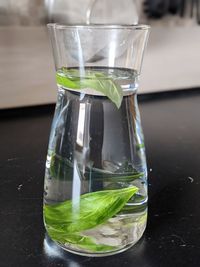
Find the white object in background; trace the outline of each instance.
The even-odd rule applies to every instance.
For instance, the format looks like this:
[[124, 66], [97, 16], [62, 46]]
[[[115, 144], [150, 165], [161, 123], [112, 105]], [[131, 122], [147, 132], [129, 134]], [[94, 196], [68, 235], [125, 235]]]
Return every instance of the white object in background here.
[[92, 0], [75, 0], [77, 1], [69, 0], [45, 0], [45, 4], [46, 10], [48, 17], [49, 22], [54, 22], [62, 24], [85, 24], [86, 22], [86, 17], [87, 9], [90, 4]]
[[104, 23], [115, 24], [138, 24], [138, 15], [140, 12], [142, 3], [141, 0], [127, 0], [123, 1], [119, 0], [80, 0], [76, 1], [68, 0], [45, 0], [45, 6], [49, 21], [64, 24], [76, 24], [80, 23], [85, 24], [96, 23], [100, 24]]
[[139, 1], [129, 0], [122, 1], [120, 0], [92, 0], [89, 5], [88, 8], [87, 12], [86, 19], [87, 24], [138, 24], [138, 17], [137, 2]]

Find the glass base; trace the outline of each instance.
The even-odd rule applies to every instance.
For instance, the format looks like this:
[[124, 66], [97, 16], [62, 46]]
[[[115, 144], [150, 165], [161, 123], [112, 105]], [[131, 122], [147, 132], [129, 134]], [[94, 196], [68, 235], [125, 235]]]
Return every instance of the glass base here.
[[121, 253], [127, 250], [133, 246], [140, 240], [143, 235], [143, 232], [141, 236], [136, 242], [134, 242], [123, 247], [117, 250], [108, 252], [93, 253], [80, 251], [72, 249], [73, 248], [68, 248], [54, 241], [56, 244], [64, 250], [71, 253], [82, 256], [93, 257], [101, 257], [110, 256]]

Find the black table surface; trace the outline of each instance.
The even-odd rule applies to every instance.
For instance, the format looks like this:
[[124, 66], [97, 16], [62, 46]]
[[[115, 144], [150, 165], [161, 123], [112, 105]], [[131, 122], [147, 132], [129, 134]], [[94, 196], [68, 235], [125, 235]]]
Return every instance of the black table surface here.
[[1, 111], [0, 141], [1, 145], [0, 162], [0, 267], [17, 267], [60, 267], [64, 266], [73, 267], [113, 266], [127, 267], [131, 266], [144, 267], [158, 267], [167, 266], [171, 267], [200, 266], [200, 114], [200, 90], [187, 90], [178, 92], [153, 94], [140, 97], [139, 102], [145, 138], [149, 176], [149, 212], [147, 229], [139, 243], [127, 251], [118, 255], [99, 258], [91, 258], [74, 255], [63, 251], [51, 242], [45, 234], [42, 216], [43, 188], [43, 180], [49, 133], [54, 109], [53, 105], [48, 106]]

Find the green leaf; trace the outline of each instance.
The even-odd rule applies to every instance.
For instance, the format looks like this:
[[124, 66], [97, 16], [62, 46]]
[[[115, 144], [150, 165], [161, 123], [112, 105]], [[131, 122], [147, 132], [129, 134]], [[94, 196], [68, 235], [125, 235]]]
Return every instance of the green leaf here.
[[80, 89], [82, 88], [77, 88], [77, 84], [78, 83], [74, 82], [68, 78], [64, 76], [61, 76], [58, 72], [56, 75], [56, 80], [57, 84], [71, 89]]
[[117, 107], [118, 108], [120, 108], [123, 97], [123, 92], [121, 86], [114, 82], [113, 78], [112, 78], [101, 72], [99, 72], [92, 70], [86, 70], [84, 71], [84, 75], [81, 75], [79, 70], [77, 69], [73, 69], [61, 68], [61, 69], [57, 71], [56, 78], [57, 84], [66, 88], [78, 90], [89, 88], [101, 93], [108, 97]]
[[136, 149], [139, 150], [145, 148], [145, 147], [144, 143], [140, 143], [142, 144], [138, 143], [136, 146]]
[[[80, 170], [81, 176], [84, 177], [84, 180], [88, 180], [92, 177], [93, 180], [101, 180], [115, 182], [128, 182], [144, 177], [144, 173], [142, 172], [138, 172], [134, 169], [130, 167], [125, 169], [125, 167], [123, 167], [122, 171], [126, 170], [125, 171], [124, 173], [112, 173], [104, 171], [100, 169], [92, 168], [88, 168], [86, 165], [84, 174], [82, 173], [81, 172], [81, 167]], [[73, 163], [71, 162], [66, 158], [62, 157], [59, 155], [55, 153], [51, 153], [50, 170], [50, 175], [56, 179], [65, 180], [70, 180], [73, 175]]]
[[59, 229], [70, 233], [74, 232], [78, 232], [89, 229], [93, 228], [98, 225], [103, 223], [113, 216], [119, 212], [126, 203], [138, 190], [138, 188], [134, 186], [115, 190], [107, 190], [94, 192], [81, 195], [79, 200], [72, 201], [68, 200], [58, 204], [50, 205], [45, 205], [44, 208], [45, 220], [48, 225], [55, 226]]
[[50, 168], [50, 173], [51, 177], [56, 178], [54, 179], [67, 180], [72, 179], [73, 175], [74, 168], [73, 167], [73, 162], [72, 164], [69, 160], [54, 153], [51, 153]]
[[102, 244], [97, 244], [93, 238], [79, 234], [67, 234], [64, 232], [59, 232], [52, 228], [50, 229], [47, 228], [50, 236], [52, 239], [62, 244], [64, 244], [68, 243], [68, 245], [73, 246], [76, 248], [78, 247], [89, 251], [90, 252], [104, 252], [112, 250], [116, 247], [114, 246], [113, 246]]
[[104, 246], [96, 244], [91, 238], [81, 235], [80, 232], [93, 228], [104, 223], [109, 219], [116, 215], [124, 206], [127, 202], [134, 194], [138, 192], [138, 188], [134, 186], [115, 190], [110, 190], [100, 191], [84, 194], [80, 196], [80, 199], [68, 200], [58, 204], [49, 205], [45, 204], [44, 207], [44, 215], [46, 227], [49, 234], [52, 239], [58, 242], [64, 243], [68, 242], [69, 243], [77, 244], [78, 246], [83, 247], [97, 251], [105, 250], [110, 248], [110, 246]]

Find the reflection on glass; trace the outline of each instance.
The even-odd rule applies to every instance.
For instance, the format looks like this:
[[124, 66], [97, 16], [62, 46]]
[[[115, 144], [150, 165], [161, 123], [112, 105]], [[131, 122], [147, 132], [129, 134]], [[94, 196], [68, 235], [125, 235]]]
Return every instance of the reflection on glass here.
[[47, 236], [46, 235], [44, 239], [43, 246], [44, 254], [49, 257], [58, 258], [62, 258], [62, 252], [61, 250], [55, 243], [51, 242]]
[[68, 253], [64, 253], [63, 250], [48, 238], [48, 237], [46, 234], [43, 244], [44, 255], [48, 258], [48, 262], [52, 261], [56, 261], [56, 259], [59, 263], [59, 260], [62, 260], [62, 263], [66, 263], [68, 267], [81, 267], [82, 265], [78, 263], [78, 262], [75, 258], [69, 257], [69, 255]]

